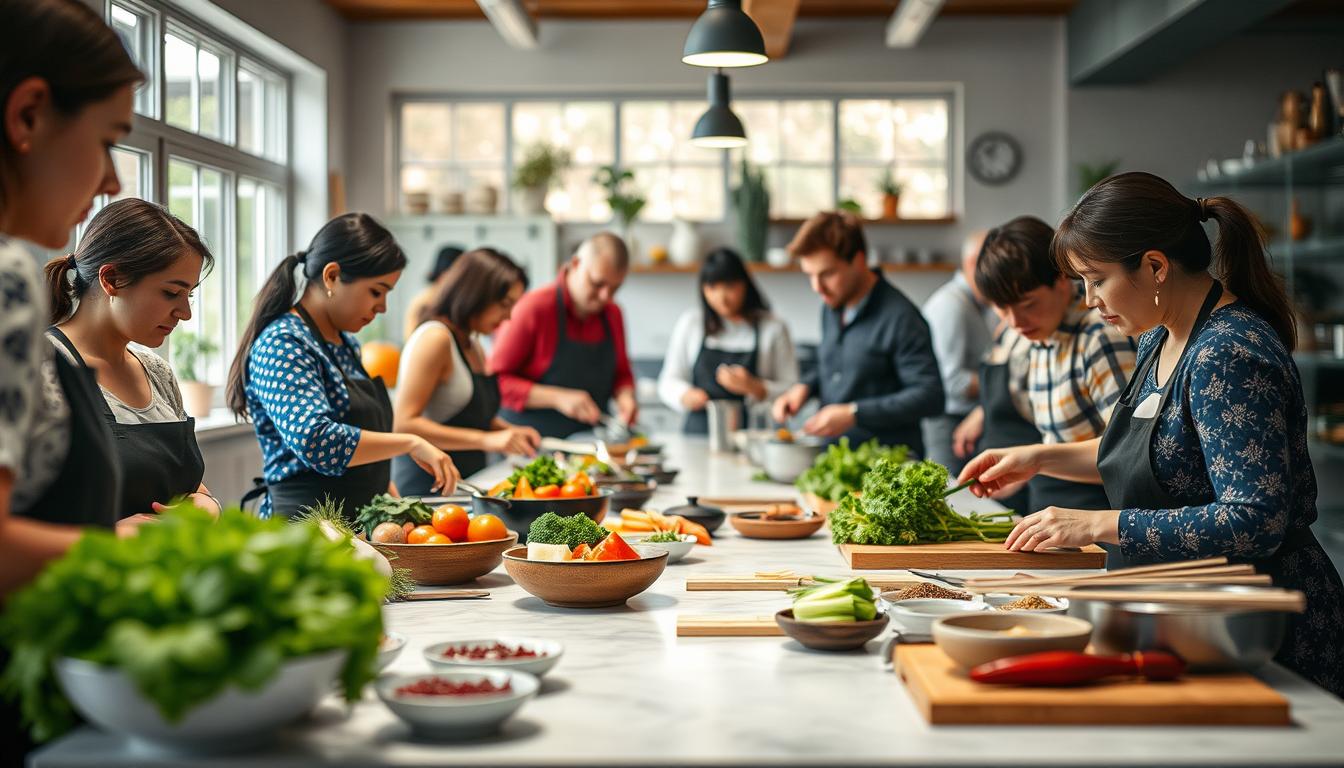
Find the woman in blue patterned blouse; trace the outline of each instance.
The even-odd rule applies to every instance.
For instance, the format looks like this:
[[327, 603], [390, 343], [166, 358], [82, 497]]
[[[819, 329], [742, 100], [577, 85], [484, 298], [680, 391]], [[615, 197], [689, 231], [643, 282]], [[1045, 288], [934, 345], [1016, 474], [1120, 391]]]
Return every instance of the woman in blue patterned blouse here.
[[[1140, 337], [1138, 367], [1101, 438], [1081, 443], [1027, 447], [986, 452], [966, 466], [962, 479], [980, 477], [975, 493], [988, 496], [1038, 473], [1075, 480], [1101, 479], [1115, 509], [1100, 514], [1050, 507], [1021, 519], [1005, 546], [1021, 551], [1104, 542], [1119, 544], [1125, 557], [1141, 562], [1176, 561], [1216, 556], [1252, 563], [1278, 586], [1305, 592], [1307, 612], [1293, 615], [1277, 660], [1337, 695], [1344, 695], [1344, 585], [1310, 528], [1316, 517], [1316, 480], [1307, 447], [1307, 413], [1299, 375], [1291, 355], [1296, 336], [1293, 315], [1280, 279], [1270, 270], [1261, 230], [1243, 207], [1228, 198], [1188, 199], [1164, 180], [1147, 173], [1126, 173], [1104, 180], [1084, 195], [1058, 228], [1052, 249], [1061, 266], [1085, 279], [1088, 302], [1125, 333]], [[1212, 248], [1201, 222], [1216, 221], [1217, 249]]]
[[[328, 497], [342, 503], [349, 519], [376, 494], [391, 491], [390, 459], [406, 454], [434, 478], [433, 491], [452, 492], [459, 476], [447, 455], [419, 436], [392, 432], [392, 406], [381, 378], [370, 380], [362, 365], [359, 344], [353, 335], [386, 310], [386, 295], [394, 288], [407, 259], [391, 234], [366, 214], [351, 213], [333, 219], [318, 231], [308, 249], [286, 257], [264, 284], [228, 376], [228, 402], [235, 414], [250, 417], [262, 449], [267, 496], [258, 511], [264, 518], [274, 514], [290, 517]], [[296, 267], [301, 267], [306, 282], [300, 295], [295, 277]]]

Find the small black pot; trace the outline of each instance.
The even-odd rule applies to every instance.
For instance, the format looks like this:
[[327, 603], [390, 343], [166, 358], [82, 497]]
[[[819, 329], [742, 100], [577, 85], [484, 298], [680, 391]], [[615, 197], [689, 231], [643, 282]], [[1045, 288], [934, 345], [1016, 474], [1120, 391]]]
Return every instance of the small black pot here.
[[668, 516], [677, 515], [699, 524], [705, 528], [711, 535], [723, 524], [727, 517], [726, 513], [722, 509], [698, 504], [698, 497], [692, 496], [687, 498], [688, 504], [667, 509], [662, 512]]
[[525, 544], [531, 523], [547, 512], [553, 512], [561, 516], [584, 514], [597, 523], [602, 522], [608, 511], [613, 493], [610, 489], [599, 488], [596, 496], [566, 499], [559, 498], [547, 499], [507, 499], [490, 496], [473, 495], [471, 501], [473, 514], [493, 514], [500, 518], [508, 528], [519, 532], [519, 544]]

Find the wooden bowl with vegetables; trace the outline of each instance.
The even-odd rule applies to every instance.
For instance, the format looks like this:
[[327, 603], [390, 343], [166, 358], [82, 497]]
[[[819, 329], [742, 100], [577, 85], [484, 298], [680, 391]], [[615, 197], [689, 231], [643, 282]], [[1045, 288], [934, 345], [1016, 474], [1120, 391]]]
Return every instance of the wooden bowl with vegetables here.
[[406, 570], [411, 580], [422, 586], [441, 586], [469, 582], [492, 571], [501, 564], [503, 552], [516, 544], [519, 536], [494, 515], [469, 515], [463, 506], [447, 503], [434, 509], [417, 498], [398, 498], [383, 494], [361, 509], [355, 525], [357, 531], [390, 560], [393, 568]]
[[650, 587], [663, 572], [670, 554], [662, 549], [632, 546], [618, 533], [604, 529], [584, 516], [563, 517], [554, 513], [545, 513], [535, 521], [528, 532], [529, 542], [526, 547], [516, 547], [504, 553], [505, 568], [518, 585], [531, 594], [554, 606], [573, 608], [592, 608], [618, 606]]
[[816, 585], [791, 590], [794, 600], [793, 607], [775, 613], [776, 623], [784, 633], [805, 647], [817, 650], [840, 651], [862, 648], [866, 643], [881, 634], [888, 624], [888, 615], [877, 610], [871, 587], [863, 577], [855, 577], [843, 580], [819, 578]]
[[[485, 495], [477, 494], [472, 495], [472, 508], [475, 513], [498, 515], [510, 529], [526, 532], [536, 520], [549, 511], [562, 516], [584, 515], [595, 523], [602, 522], [608, 511], [613, 491], [597, 487], [585, 472], [577, 472], [567, 476], [551, 456], [540, 456], [525, 466], [517, 469], [507, 478], [494, 486]], [[519, 541], [526, 543], [528, 539], [523, 535]]]

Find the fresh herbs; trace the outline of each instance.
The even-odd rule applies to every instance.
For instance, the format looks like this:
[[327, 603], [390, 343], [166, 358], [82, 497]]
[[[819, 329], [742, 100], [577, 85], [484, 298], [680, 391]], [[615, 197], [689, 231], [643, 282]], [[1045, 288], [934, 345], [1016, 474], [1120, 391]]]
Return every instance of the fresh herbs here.
[[797, 478], [795, 485], [799, 490], [832, 501], [839, 501], [860, 488], [864, 477], [880, 459], [898, 465], [906, 461], [909, 449], [905, 446], [884, 447], [874, 438], [851, 450], [848, 438], [841, 438], [838, 443], [828, 446], [826, 452], [817, 457], [813, 466]]
[[560, 516], [553, 512], [546, 512], [535, 520], [529, 528], [528, 543], [553, 544], [562, 544], [572, 550], [582, 543], [594, 548], [608, 536], [608, 532], [585, 514], [577, 514], [569, 516]]
[[121, 670], [168, 721], [179, 721], [186, 713], [232, 686], [254, 692], [269, 683], [286, 661], [334, 650], [348, 652], [341, 678], [347, 700], [355, 701], [371, 676], [383, 629], [381, 607], [390, 585], [371, 563], [354, 558], [349, 542], [328, 540], [314, 524], [261, 519], [230, 509], [216, 519], [198, 508], [176, 508], [163, 513], [156, 524], [141, 526], [136, 537], [119, 538], [111, 531], [88, 531], [63, 557], [50, 563], [30, 585], [11, 597], [0, 620], [0, 639], [12, 654], [2, 679], [5, 694], [20, 698], [24, 720], [38, 741], [58, 736], [73, 725], [76, 717], [58, 684], [52, 667], [60, 658], [77, 658]]
[[940, 464], [928, 460], [900, 465], [881, 459], [863, 478], [861, 496], [846, 496], [830, 517], [833, 542], [884, 545], [931, 543], [970, 540], [997, 542], [1004, 541], [1014, 526], [1010, 512], [987, 515], [972, 514], [964, 516], [953, 511], [944, 499], [948, 482], [948, 470]]
[[835, 623], [873, 620], [876, 616], [876, 608], [871, 587], [862, 576], [843, 580], [815, 577], [818, 585], [790, 590], [790, 594], [794, 596], [793, 615], [798, 621], [818, 623]]
[[681, 541], [680, 534], [672, 531], [659, 531], [643, 538], [641, 543], [675, 543]]
[[434, 509], [417, 498], [400, 498], [385, 494], [379, 494], [360, 510], [355, 522], [356, 531], [370, 538], [373, 531], [380, 523], [391, 522], [401, 525], [409, 522], [416, 526], [431, 523]]

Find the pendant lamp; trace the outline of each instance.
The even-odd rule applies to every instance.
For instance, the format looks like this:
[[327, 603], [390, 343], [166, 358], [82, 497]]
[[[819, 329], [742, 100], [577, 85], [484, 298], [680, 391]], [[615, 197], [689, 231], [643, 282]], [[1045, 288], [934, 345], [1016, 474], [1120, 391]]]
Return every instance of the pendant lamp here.
[[685, 41], [682, 60], [686, 64], [710, 68], [755, 66], [768, 62], [762, 35], [756, 24], [742, 9], [740, 0], [708, 0], [707, 8], [694, 23]]
[[732, 112], [730, 104], [729, 78], [720, 71], [712, 74], [708, 77], [708, 90], [709, 108], [699, 119], [694, 127], [691, 139], [692, 144], [700, 147], [725, 149], [742, 147], [747, 145], [745, 130], [739, 117]]

